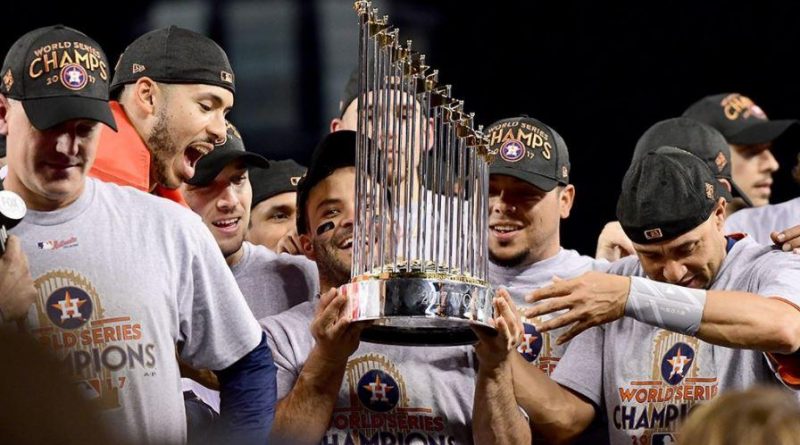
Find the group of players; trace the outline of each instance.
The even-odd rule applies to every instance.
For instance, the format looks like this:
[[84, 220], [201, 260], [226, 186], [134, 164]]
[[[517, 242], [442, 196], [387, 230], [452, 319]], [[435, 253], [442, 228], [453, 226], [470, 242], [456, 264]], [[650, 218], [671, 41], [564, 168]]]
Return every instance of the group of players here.
[[[207, 37], [175, 26], [151, 31], [130, 44], [112, 69], [98, 43], [77, 30], [57, 25], [25, 33], [8, 51], [0, 73], [0, 134], [5, 135], [8, 166], [2, 187], [23, 198], [29, 213], [12, 231], [0, 263], [0, 315], [5, 325], [24, 330], [58, 357], [71, 381], [102, 410], [103, 425], [124, 443], [178, 443], [193, 442], [332, 444], [580, 443], [655, 444], [679, 440], [678, 427], [694, 406], [722, 392], [764, 384], [796, 389], [800, 384], [800, 255], [800, 199], [769, 206], [771, 175], [778, 167], [770, 147], [795, 121], [771, 121], [749, 98], [736, 94], [709, 95], [688, 108], [683, 116], [656, 123], [638, 141], [617, 202], [617, 219], [601, 232], [595, 259], [561, 247], [559, 222], [569, 216], [575, 196], [566, 141], [552, 128], [530, 116], [504, 119], [485, 129], [490, 141], [489, 228], [490, 281], [498, 290], [493, 302], [497, 336], [479, 330], [476, 346], [424, 347], [388, 346], [359, 341], [363, 323], [351, 323], [346, 297], [336, 289], [350, 280], [355, 204], [357, 96], [346, 94], [330, 130], [316, 148], [307, 171], [290, 161], [270, 161], [246, 149], [240, 133], [225, 119], [234, 102], [235, 77], [225, 52]], [[408, 142], [419, 160], [428, 149], [420, 137]], [[431, 131], [429, 120], [420, 116], [413, 135]], [[419, 168], [411, 175], [389, 180], [426, 182]]]

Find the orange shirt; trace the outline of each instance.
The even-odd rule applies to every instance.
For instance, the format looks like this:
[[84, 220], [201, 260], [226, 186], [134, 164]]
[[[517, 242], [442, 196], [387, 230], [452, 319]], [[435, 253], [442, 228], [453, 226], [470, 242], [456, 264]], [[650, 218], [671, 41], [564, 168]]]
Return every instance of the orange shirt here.
[[157, 195], [174, 201], [184, 206], [188, 207], [180, 192], [156, 185], [153, 189], [150, 179], [150, 167], [151, 159], [150, 152], [125, 113], [121, 105], [115, 101], [110, 101], [109, 104], [118, 128], [117, 133], [106, 126], [102, 126], [95, 162], [89, 173], [90, 176], [103, 181], [125, 186], [130, 186], [146, 192], [151, 192]]

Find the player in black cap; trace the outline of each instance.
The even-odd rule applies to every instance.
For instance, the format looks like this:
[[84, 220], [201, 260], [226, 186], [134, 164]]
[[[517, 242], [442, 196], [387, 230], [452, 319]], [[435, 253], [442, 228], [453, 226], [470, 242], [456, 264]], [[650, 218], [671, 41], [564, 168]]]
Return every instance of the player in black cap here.
[[270, 427], [275, 400], [275, 370], [266, 341], [222, 257], [207, 228], [188, 210], [128, 187], [122, 187], [85, 177], [95, 157], [102, 125], [114, 130], [116, 124], [108, 103], [108, 63], [100, 45], [79, 31], [59, 25], [36, 29], [24, 35], [10, 49], [0, 71], [0, 130], [6, 136], [9, 170], [4, 186], [22, 197], [31, 211], [12, 229], [28, 258], [36, 289], [32, 314], [25, 319], [25, 329], [44, 347], [58, 356], [72, 382], [102, 408], [102, 421], [124, 440], [136, 443], [184, 443], [186, 436], [185, 413], [175, 353], [196, 367], [216, 370], [223, 396], [220, 429], [235, 443], [263, 443]]
[[[761, 206], [769, 203], [772, 183], [772, 174], [780, 168], [772, 153], [773, 142], [795, 124], [796, 120], [769, 120], [764, 111], [749, 98], [738, 93], [724, 93], [704, 97], [687, 108], [683, 116], [698, 120], [717, 129], [731, 146], [732, 175], [754, 206]], [[738, 208], [743, 208], [742, 203], [737, 200], [731, 203]]]
[[[794, 357], [800, 346], [800, 257], [762, 246], [743, 236], [724, 236], [725, 201], [716, 176], [701, 159], [677, 147], [660, 147], [635, 160], [625, 175], [616, 213], [638, 254], [611, 264], [608, 273], [592, 272], [535, 291], [526, 299], [540, 303], [525, 311], [528, 317], [552, 313], [557, 316], [537, 326], [541, 331], [570, 326], [558, 341], [572, 340], [550, 380], [533, 368], [513, 376], [522, 380], [514, 389], [518, 404], [528, 413], [533, 432], [556, 442], [567, 441], [585, 428], [601, 412], [607, 413], [611, 444], [674, 440], [680, 417], [698, 401], [713, 397], [717, 392], [761, 384], [785, 384], [797, 388], [799, 372]], [[515, 430], [529, 429], [527, 422], [517, 422]]]
[[250, 180], [253, 190], [253, 195], [250, 226], [248, 230], [247, 240], [255, 244], [260, 244], [278, 253], [303, 254], [296, 230], [296, 215], [297, 185], [307, 169], [289, 158], [288, 160], [270, 161], [270, 169], [253, 169], [250, 173]]
[[103, 180], [131, 186], [182, 202], [180, 195], [174, 190], [194, 175], [196, 161], [225, 141], [225, 116], [233, 105], [235, 89], [234, 75], [226, 54], [218, 45], [208, 38], [195, 32], [174, 26], [147, 32], [128, 46], [116, 64], [111, 91], [116, 100], [111, 102], [111, 107], [120, 126], [119, 134], [102, 133], [97, 158], [90, 175]]
[[[634, 150], [633, 162], [651, 151], [662, 146], [672, 146], [684, 149], [702, 159], [720, 182], [720, 193], [727, 201], [726, 216], [742, 207], [752, 205], [749, 198], [734, 181], [732, 175], [731, 149], [721, 133], [714, 128], [697, 120], [685, 117], [665, 119], [652, 125], [638, 140]], [[617, 221], [606, 224], [598, 239], [596, 257], [613, 261], [621, 257], [635, 253], [631, 242]]]

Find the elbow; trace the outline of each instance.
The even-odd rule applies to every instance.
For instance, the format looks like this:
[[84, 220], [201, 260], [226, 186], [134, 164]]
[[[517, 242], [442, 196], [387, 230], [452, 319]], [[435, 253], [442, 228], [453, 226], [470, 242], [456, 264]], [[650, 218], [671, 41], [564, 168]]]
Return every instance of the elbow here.
[[775, 343], [774, 352], [782, 354], [792, 354], [800, 350], [800, 312], [794, 311], [795, 313], [785, 315], [776, 327]]

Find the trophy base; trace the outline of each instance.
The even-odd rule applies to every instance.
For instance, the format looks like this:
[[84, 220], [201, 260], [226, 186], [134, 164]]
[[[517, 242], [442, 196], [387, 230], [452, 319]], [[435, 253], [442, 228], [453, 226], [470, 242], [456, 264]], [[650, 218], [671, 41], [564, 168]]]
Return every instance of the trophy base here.
[[361, 336], [362, 341], [385, 344], [415, 346], [447, 346], [473, 344], [478, 340], [472, 327], [494, 331], [490, 323], [493, 315], [492, 300], [494, 292], [489, 285], [470, 278], [464, 280], [457, 277], [432, 277], [414, 272], [383, 274], [379, 277], [357, 278], [352, 282], [340, 287], [340, 291], [348, 296], [348, 310], [355, 322], [369, 322], [370, 326], [364, 329]]

